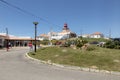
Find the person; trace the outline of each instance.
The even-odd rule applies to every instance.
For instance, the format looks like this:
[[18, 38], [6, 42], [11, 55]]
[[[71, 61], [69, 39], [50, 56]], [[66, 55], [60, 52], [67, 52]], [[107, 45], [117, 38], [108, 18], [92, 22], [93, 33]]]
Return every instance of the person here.
[[8, 44], [9, 48], [12, 48], [12, 44], [9, 42]]
[[33, 51], [33, 47], [32, 42], [29, 42], [28, 47], [29, 45], [30, 51], [30, 52]]

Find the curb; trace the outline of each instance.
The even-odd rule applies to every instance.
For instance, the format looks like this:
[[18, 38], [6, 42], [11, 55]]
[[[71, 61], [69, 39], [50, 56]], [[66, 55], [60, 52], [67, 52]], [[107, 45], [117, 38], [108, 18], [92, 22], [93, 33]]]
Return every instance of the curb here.
[[52, 60], [44, 61], [33, 58], [28, 55], [28, 53], [26, 53], [25, 56], [26, 57], [34, 61], [37, 61], [39, 63], [47, 64], [59, 67], [73, 70], [78, 70], [82, 71], [91, 72], [102, 73], [107, 74], [116, 75], [120, 76], [120, 72], [110, 71], [105, 70], [101, 70], [89, 68], [80, 67], [74, 66], [64, 65], [53, 63], [50, 61]]

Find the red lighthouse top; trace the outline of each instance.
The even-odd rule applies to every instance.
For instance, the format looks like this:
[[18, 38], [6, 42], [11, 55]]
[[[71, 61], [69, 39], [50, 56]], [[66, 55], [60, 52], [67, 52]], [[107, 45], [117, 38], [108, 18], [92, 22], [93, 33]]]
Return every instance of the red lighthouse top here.
[[69, 30], [67, 23], [65, 23], [64, 26], [63, 30]]
[[66, 24], [65, 22], [64, 27], [67, 28], [67, 23]]

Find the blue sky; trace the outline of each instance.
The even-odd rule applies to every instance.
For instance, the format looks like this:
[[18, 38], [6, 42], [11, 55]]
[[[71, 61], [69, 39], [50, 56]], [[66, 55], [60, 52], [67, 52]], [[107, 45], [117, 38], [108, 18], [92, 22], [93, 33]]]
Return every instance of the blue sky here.
[[40, 18], [35, 17], [20, 11], [15, 8], [9, 6], [5, 4], [0, 1], [0, 33], [3, 32], [5, 32], [5, 28], [7, 27], [9, 31], [9, 35], [10, 34], [18, 36], [29, 36], [34, 37], [34, 28], [33, 21], [38, 21], [39, 23], [37, 27], [37, 35], [39, 35], [43, 33], [48, 33], [52, 27], [52, 30], [56, 32], [60, 32], [62, 30], [64, 23], [67, 23], [70, 30], [79, 34], [80, 34], [82, 30], [83, 35], [84, 34], [91, 34], [95, 32], [100, 32], [107, 36], [109, 35], [109, 31], [111, 30], [111, 33], [112, 37], [120, 37], [120, 0], [3, 0], [22, 9], [35, 15], [39, 17]]

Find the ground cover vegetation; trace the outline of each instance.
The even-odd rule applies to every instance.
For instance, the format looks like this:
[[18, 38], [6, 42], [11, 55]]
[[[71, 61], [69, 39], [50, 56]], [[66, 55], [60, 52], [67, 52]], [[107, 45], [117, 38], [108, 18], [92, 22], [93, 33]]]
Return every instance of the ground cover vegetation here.
[[[120, 51], [118, 47], [119, 43], [119, 42], [114, 41], [110, 40], [94, 39], [86, 39], [76, 38], [78, 39], [61, 40], [60, 41], [56, 40], [53, 41], [56, 46], [48, 47], [41, 48], [37, 50], [37, 53], [32, 52], [28, 54], [32, 57], [43, 60], [48, 61], [55, 63], [67, 65], [69, 65], [83, 67], [93, 68], [103, 70], [116, 71], [120, 71]], [[107, 43], [103, 45], [105, 46], [100, 47], [95, 44], [97, 44], [100, 42], [104, 42], [103, 41]], [[114, 43], [114, 48], [113, 46], [111, 50], [111, 45], [112, 47]], [[98, 43], [96, 43], [97, 41]]]

